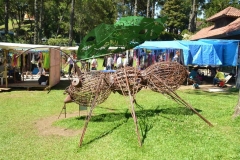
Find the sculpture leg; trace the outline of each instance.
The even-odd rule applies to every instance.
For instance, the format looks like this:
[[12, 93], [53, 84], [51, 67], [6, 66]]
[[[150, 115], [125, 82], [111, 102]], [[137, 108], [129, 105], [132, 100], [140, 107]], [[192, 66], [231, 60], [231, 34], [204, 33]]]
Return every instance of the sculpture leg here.
[[135, 113], [134, 104], [135, 101], [133, 95], [132, 95], [130, 90], [129, 83], [126, 72], [125, 68], [124, 71], [124, 72], [126, 79], [126, 87], [127, 87], [130, 100], [131, 106], [131, 112], [135, 125], [136, 133], [138, 137], [138, 141], [140, 146], [142, 146], [142, 144], [139, 132], [137, 120], [137, 117]]
[[86, 118], [84, 127], [82, 133], [79, 143], [79, 147], [80, 147], [83, 141], [84, 136], [89, 122], [94, 108], [95, 108], [95, 103], [92, 103], [89, 114], [88, 114]]
[[58, 119], [59, 119], [64, 109], [65, 111], [65, 119], [66, 117], [66, 103], [64, 103], [64, 106], [63, 106], [61, 111], [58, 117]]
[[98, 80], [97, 88], [95, 93], [95, 97], [93, 101], [92, 102], [89, 114], [88, 115], [86, 118], [84, 127], [79, 143], [79, 147], [80, 147], [83, 141], [84, 136], [88, 125], [88, 123], [90, 120], [93, 110], [95, 107], [97, 101], [98, 95], [99, 97], [100, 90], [101, 88], [100, 87], [101, 81], [102, 83], [103, 78], [100, 78], [99, 82]]
[[138, 126], [137, 117], [135, 113], [134, 103], [135, 105], [134, 101], [135, 103], [135, 101], [133, 97], [133, 96], [130, 95], [129, 97], [130, 97], [131, 108], [131, 112], [135, 125], [135, 130], [138, 138], [139, 146], [142, 146], [142, 144], [139, 131]]
[[[179, 96], [178, 95], [175, 91], [174, 91], [168, 86], [160, 79], [154, 75], [152, 76], [154, 77], [166, 87], [166, 94], [167, 94], [177, 102], [179, 102], [190, 109], [195, 113], [202, 119], [210, 126], [214, 126], [210, 123], [212, 122], [210, 122], [199, 113], [189, 104], [185, 101]], [[159, 93], [161, 90], [162, 89], [159, 89]]]
[[61, 115], [63, 110], [65, 110], [65, 119], [66, 117], [66, 103], [71, 103], [72, 101], [72, 99], [70, 95], [67, 95], [67, 96], [64, 101], [64, 105], [58, 117], [59, 120], [60, 116]]

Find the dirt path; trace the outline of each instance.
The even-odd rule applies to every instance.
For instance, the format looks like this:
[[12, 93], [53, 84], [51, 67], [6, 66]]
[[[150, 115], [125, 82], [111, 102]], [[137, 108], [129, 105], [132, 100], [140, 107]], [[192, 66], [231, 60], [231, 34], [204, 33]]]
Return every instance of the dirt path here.
[[[52, 126], [53, 123], [58, 120], [63, 119], [65, 118], [64, 114], [62, 114], [59, 119], [58, 119], [58, 115], [53, 115], [55, 116], [48, 117], [41, 119], [36, 122], [35, 123], [36, 127], [38, 130], [40, 135], [52, 135], [67, 136], [71, 136], [80, 135], [82, 132], [82, 130], [77, 130], [62, 128], [54, 126]], [[79, 112], [74, 112], [76, 113], [67, 113], [67, 118], [74, 117], [75, 117], [79, 116]], [[81, 115], [86, 115], [86, 113], [85, 111], [81, 111]]]

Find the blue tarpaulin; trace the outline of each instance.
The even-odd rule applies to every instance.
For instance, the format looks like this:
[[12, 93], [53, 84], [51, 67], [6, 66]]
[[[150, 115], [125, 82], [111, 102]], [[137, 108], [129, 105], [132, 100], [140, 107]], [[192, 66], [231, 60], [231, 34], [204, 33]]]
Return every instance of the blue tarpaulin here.
[[178, 41], [145, 41], [144, 43], [140, 45], [135, 47], [134, 49], [142, 48], [149, 49], [180, 49], [188, 51], [187, 50], [189, 49], [183, 45]]
[[194, 41], [147, 41], [140, 45], [134, 48], [135, 49], [143, 48], [148, 49], [156, 50], [157, 49], [179, 49], [183, 50], [184, 62], [185, 65], [213, 65], [232, 66], [236, 66], [237, 64], [238, 50], [238, 40], [230, 40], [204, 39], [200, 39], [202, 40]]
[[213, 45], [218, 54], [220, 58], [221, 57], [223, 67], [224, 66], [236, 66], [237, 64], [238, 54], [239, 50], [238, 48], [239, 40], [231, 40], [213, 39], [201, 39], [198, 41], [205, 42], [210, 44], [214, 44]]
[[222, 65], [221, 57], [218, 55], [213, 45], [214, 44], [211, 44], [199, 41], [180, 41], [180, 43], [189, 48], [188, 52], [184, 51], [184, 56], [185, 64], [200, 65]]

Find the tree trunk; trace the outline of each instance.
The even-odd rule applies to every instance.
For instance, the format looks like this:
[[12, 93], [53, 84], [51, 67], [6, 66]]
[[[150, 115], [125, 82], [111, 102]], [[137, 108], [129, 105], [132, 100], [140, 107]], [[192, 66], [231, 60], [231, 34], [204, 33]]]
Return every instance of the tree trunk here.
[[7, 36], [6, 36], [8, 33], [9, 28], [8, 28], [9, 14], [9, 0], [5, 0], [5, 41], [7, 41]]
[[233, 118], [235, 118], [240, 115], [240, 89], [239, 92], [239, 97], [238, 95], [239, 99], [238, 97], [238, 102], [235, 108], [235, 111], [233, 115]]
[[73, 32], [74, 18], [74, 10], [75, 0], [72, 0], [71, 5], [70, 21], [69, 36], [69, 46], [72, 46], [73, 38]]
[[38, 38], [39, 40], [38, 36], [39, 30], [39, 21], [38, 17], [39, 19], [38, 6], [38, 0], [35, 0], [34, 3], [34, 8], [35, 14], [34, 15], [35, 19], [34, 34], [34, 44], [37, 44], [38, 42]]
[[39, 37], [38, 35], [39, 40], [38, 38], [39, 42], [43, 42], [41, 41], [43, 37], [42, 34], [43, 36], [43, 28], [42, 30], [43, 26], [43, 14], [44, 0], [41, 0], [40, 3], [40, 11], [39, 16], [40, 14], [39, 19]]
[[196, 0], [192, 0], [192, 7], [189, 18], [189, 23], [188, 28], [189, 32], [195, 32], [196, 30], [196, 23], [197, 9]]
[[150, 4], [150, 0], [147, 0], [147, 13], [146, 17], [149, 18], [149, 10]]
[[134, 16], [137, 16], [137, 0], [135, 0], [134, 11]]
[[152, 0], [152, 16], [150, 17], [154, 18], [155, 16], [155, 8], [156, 4], [155, 0]]
[[[233, 118], [235, 118], [240, 115], [240, 89], [239, 91], [238, 102], [235, 108], [235, 111], [233, 115]], [[237, 72], [238, 77], [237, 75], [236, 88], [238, 88], [239, 90], [240, 86], [240, 67], [238, 67], [238, 74]]]

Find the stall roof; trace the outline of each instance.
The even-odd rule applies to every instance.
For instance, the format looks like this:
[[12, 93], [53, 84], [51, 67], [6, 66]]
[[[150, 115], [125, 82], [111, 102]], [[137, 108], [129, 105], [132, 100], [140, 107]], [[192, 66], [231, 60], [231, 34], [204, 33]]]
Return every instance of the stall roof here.
[[[78, 50], [79, 46], [72, 47], [70, 46], [63, 46], [65, 47], [60, 47], [61, 50]], [[109, 46], [108, 50], [114, 50], [119, 48], [124, 49], [126, 48], [124, 47], [112, 47], [114, 46], [110, 47]], [[100, 48], [100, 50], [102, 49], [104, 48]]]
[[189, 50], [188, 47], [187, 47], [183, 45], [178, 41], [145, 41], [144, 43], [140, 45], [135, 47], [134, 49], [144, 48], [147, 49], [167, 49], [165, 48], [170, 49], [176, 49]]
[[63, 46], [65, 47], [60, 47], [61, 50], [66, 50], [75, 51], [73, 50], [77, 51], [79, 46], [74, 46], [76, 47], [72, 46], [74, 47], [70, 46]]
[[140, 45], [134, 48], [135, 49], [143, 48], [148, 49], [181, 49], [183, 50], [184, 60], [184, 64], [187, 65], [215, 65], [232, 66], [236, 66], [237, 64], [238, 48], [238, 42], [240, 41], [234, 40], [223, 40], [211, 39], [213, 40], [207, 39], [209, 40], [189, 41], [147, 41]]
[[29, 44], [13, 43], [0, 42], [0, 48], [3, 49], [19, 49], [17, 50], [26, 49], [31, 49], [31, 48], [35, 49], [39, 48], [40, 49], [57, 48], [59, 48], [59, 46], [42, 45]]

